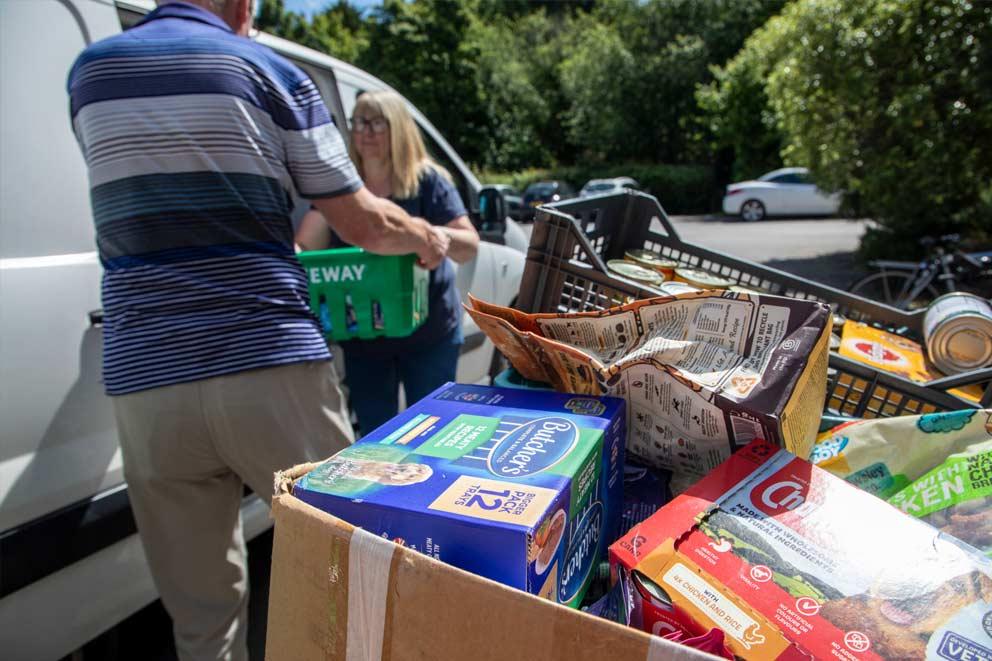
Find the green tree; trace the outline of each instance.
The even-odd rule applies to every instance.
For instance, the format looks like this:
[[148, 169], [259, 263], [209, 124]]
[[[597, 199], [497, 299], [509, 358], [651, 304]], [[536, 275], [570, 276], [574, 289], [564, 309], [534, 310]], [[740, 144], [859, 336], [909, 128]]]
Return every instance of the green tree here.
[[[718, 76], [719, 86], [701, 93], [702, 104], [715, 109], [716, 134], [726, 137], [747, 125], [738, 101], [750, 95], [751, 103], [745, 112], [762, 118], [762, 127], [774, 122], [782, 135], [782, 155], [787, 163], [809, 166], [823, 188], [842, 191], [882, 225], [870, 231], [861, 246], [865, 255], [911, 256], [919, 251], [919, 236], [959, 232], [987, 238], [992, 232], [992, 161], [985, 152], [992, 141], [992, 4], [955, 0], [799, 0], [749, 39], [744, 51]], [[768, 105], [758, 113], [760, 94], [752, 94], [762, 83]]]
[[567, 124], [570, 139], [584, 148], [583, 156], [607, 160], [624, 158], [655, 162], [687, 162], [708, 160], [711, 156], [704, 136], [706, 125], [700, 121], [701, 111], [694, 96], [696, 87], [713, 79], [709, 64], [722, 63], [740, 48], [748, 34], [781, 8], [785, 0], [654, 0], [642, 3], [635, 0], [602, 0], [587, 20], [577, 19], [573, 49], [567, 49], [561, 68], [562, 86], [569, 98]]
[[410, 99], [438, 128], [468, 161], [483, 162], [488, 144], [487, 129], [488, 117], [479, 83], [479, 48], [467, 38], [475, 13], [476, 3], [471, 1], [423, 0], [408, 3], [403, 0], [388, 0], [367, 21], [369, 46], [359, 56], [358, 64], [394, 87]]
[[477, 73], [479, 87], [487, 117], [485, 135], [487, 141], [479, 164], [486, 168], [507, 171], [546, 165], [551, 159], [550, 142], [543, 138], [542, 130], [547, 125], [551, 108], [535, 81], [529, 61], [520, 55], [526, 51], [520, 47], [507, 48], [522, 41], [515, 30], [514, 22], [497, 16], [491, 23], [475, 20], [469, 38], [477, 47], [479, 55]]
[[287, 11], [283, 0], [262, 0], [258, 15], [255, 22], [259, 29], [352, 63], [356, 62], [368, 45], [368, 40], [364, 21], [360, 11], [345, 0], [339, 0], [313, 16], [310, 21], [300, 14]]
[[577, 32], [581, 35], [572, 46], [571, 53], [562, 63], [560, 68], [561, 84], [569, 103], [565, 124], [571, 142], [585, 151], [585, 156], [597, 161], [602, 161], [629, 156], [637, 138], [637, 128], [629, 120], [631, 82], [636, 78], [636, 61], [614, 28], [587, 18]]
[[504, 53], [511, 50], [519, 57], [527, 71], [529, 80], [548, 109], [537, 129], [538, 134], [550, 153], [550, 160], [554, 163], [573, 163], [579, 158], [580, 148], [568, 138], [566, 125], [569, 113], [570, 101], [563, 88], [561, 73], [561, 66], [571, 46], [579, 37], [577, 25], [581, 23], [573, 17], [579, 12], [560, 12], [548, 14], [544, 11], [538, 11], [511, 21], [514, 38], [504, 49]]
[[721, 184], [734, 180], [751, 179], [782, 165], [783, 134], [779, 118], [769, 100], [766, 90], [767, 81], [775, 66], [785, 55], [791, 41], [800, 38], [790, 14], [772, 18], [748, 39], [738, 54], [724, 65], [711, 67], [713, 81], [697, 88], [695, 97], [702, 114], [704, 132], [719, 163], [728, 165]]
[[789, 141], [783, 152], [786, 161], [808, 164], [826, 187], [855, 193], [864, 205], [884, 226], [867, 237], [864, 246], [869, 253], [888, 252], [914, 253], [919, 235], [953, 232], [992, 234], [992, 160], [987, 151], [992, 142], [992, 3], [963, 0], [847, 0], [841, 3], [804, 2], [794, 13], [803, 48], [792, 47], [769, 77], [768, 90]]

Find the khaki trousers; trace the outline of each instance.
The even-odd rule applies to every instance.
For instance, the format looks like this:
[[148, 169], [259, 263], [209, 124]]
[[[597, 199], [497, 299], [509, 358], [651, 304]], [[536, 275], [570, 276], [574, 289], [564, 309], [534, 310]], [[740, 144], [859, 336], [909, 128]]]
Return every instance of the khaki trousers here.
[[330, 360], [267, 368], [113, 397], [130, 500], [153, 577], [167, 611], [172, 616], [177, 652], [181, 660], [247, 659], [246, 634], [248, 591], [245, 543], [239, 516], [244, 483], [268, 503], [272, 498], [274, 472], [299, 463], [327, 458], [354, 441], [336, 372]]

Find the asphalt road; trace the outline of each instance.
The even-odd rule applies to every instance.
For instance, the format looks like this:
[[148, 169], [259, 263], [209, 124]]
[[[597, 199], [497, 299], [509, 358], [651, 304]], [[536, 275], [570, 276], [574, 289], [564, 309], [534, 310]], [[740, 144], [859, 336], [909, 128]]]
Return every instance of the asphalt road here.
[[741, 222], [733, 218], [706, 216], [673, 216], [671, 221], [682, 240], [735, 256], [771, 266], [791, 273], [845, 289], [861, 272], [854, 253], [870, 221], [829, 218], [797, 219], [776, 219], [750, 223]]
[[[777, 268], [810, 279], [844, 289], [857, 277], [863, 274], [854, 253], [864, 232], [870, 221], [832, 218], [774, 219], [751, 223], [741, 222], [734, 218], [719, 216], [670, 216], [675, 230], [683, 241]], [[661, 223], [656, 221], [651, 229], [664, 232]], [[523, 227], [529, 235], [533, 225], [526, 223]]]

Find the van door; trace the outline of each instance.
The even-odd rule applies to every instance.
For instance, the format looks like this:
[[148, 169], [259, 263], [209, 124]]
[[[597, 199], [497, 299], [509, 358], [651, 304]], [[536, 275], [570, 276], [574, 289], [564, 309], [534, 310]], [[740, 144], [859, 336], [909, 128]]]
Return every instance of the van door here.
[[316, 67], [300, 61], [293, 60], [308, 75], [317, 87], [335, 123], [345, 140], [349, 140], [348, 131], [347, 115], [342, 103], [342, 99], [337, 92], [338, 86], [333, 71], [327, 69]]
[[0, 445], [0, 533], [123, 482], [115, 428], [109, 399], [102, 393], [102, 333], [90, 312], [99, 309], [101, 268], [96, 254], [86, 168], [71, 129], [65, 85], [70, 66], [85, 45], [119, 30], [114, 11], [92, 11], [95, 22], [83, 23], [88, 5], [49, 1], [0, 3], [0, 145], [0, 321], [0, 417], [3, 421], [3, 441]]

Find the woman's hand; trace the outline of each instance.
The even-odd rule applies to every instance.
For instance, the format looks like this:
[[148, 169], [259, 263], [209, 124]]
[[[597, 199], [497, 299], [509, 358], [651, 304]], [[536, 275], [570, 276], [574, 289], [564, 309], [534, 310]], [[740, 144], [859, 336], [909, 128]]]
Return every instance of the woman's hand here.
[[434, 226], [427, 222], [417, 218], [425, 225], [426, 235], [425, 245], [422, 251], [418, 251], [419, 262], [425, 269], [432, 270], [439, 266], [447, 255], [451, 240], [447, 233], [440, 227]]

